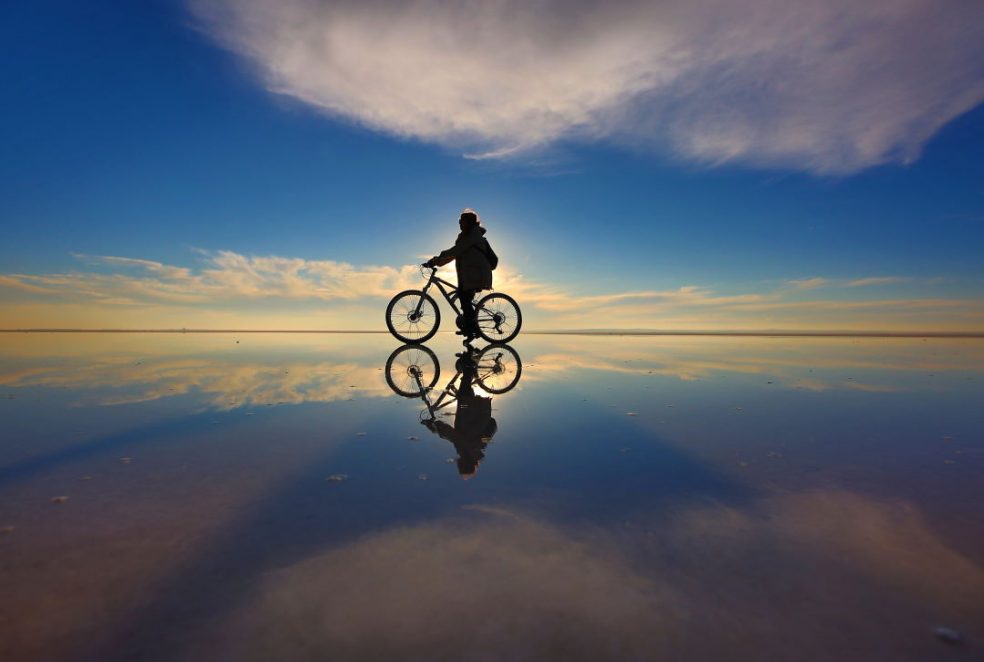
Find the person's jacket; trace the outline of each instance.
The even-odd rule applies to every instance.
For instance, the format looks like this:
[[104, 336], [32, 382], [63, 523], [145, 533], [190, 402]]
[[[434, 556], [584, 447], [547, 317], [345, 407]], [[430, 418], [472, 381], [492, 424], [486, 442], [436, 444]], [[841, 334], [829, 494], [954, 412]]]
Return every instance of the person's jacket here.
[[486, 446], [497, 431], [497, 422], [491, 415], [492, 398], [475, 395], [468, 381], [468, 387], [459, 391], [455, 419], [453, 427], [443, 421], [435, 420], [430, 428], [443, 438], [453, 443], [458, 454], [458, 469], [464, 475], [473, 474], [484, 457]]
[[488, 242], [484, 237], [486, 230], [479, 225], [467, 232], [460, 232], [453, 247], [441, 252], [439, 256], [445, 263], [451, 259], [455, 259], [459, 290], [483, 290], [492, 288], [492, 270], [485, 252], [489, 250]]

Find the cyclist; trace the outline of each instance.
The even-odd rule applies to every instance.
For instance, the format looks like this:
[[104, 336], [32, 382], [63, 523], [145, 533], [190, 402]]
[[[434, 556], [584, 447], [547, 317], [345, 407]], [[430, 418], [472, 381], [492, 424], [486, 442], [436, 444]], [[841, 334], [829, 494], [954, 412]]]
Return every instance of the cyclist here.
[[477, 324], [473, 300], [476, 292], [492, 288], [492, 260], [497, 260], [485, 236], [486, 230], [481, 224], [478, 214], [474, 210], [466, 209], [461, 213], [459, 220], [460, 232], [453, 246], [423, 264], [428, 267], [440, 266], [456, 260], [457, 284], [457, 293], [463, 312], [460, 329], [457, 333], [466, 337], [466, 341], [478, 337]]

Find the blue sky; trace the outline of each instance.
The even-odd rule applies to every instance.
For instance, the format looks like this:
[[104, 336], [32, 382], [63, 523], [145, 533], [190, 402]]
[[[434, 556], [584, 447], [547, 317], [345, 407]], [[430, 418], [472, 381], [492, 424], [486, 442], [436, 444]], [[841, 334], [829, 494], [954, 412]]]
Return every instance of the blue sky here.
[[[4, 8], [0, 39], [4, 43], [0, 175], [0, 305], [6, 310], [4, 326], [198, 326], [197, 321], [242, 327], [365, 328], [379, 322], [388, 289], [416, 282], [406, 268], [452, 243], [461, 207], [477, 208], [504, 263], [499, 285], [521, 296], [533, 325], [543, 328], [823, 328], [984, 330], [984, 107], [984, 49], [967, 42], [958, 25], [980, 16], [958, 2], [926, 17], [865, 16], [844, 28], [842, 17], [817, 26], [866, 45], [855, 57], [881, 60], [870, 80], [856, 73], [834, 85], [827, 40], [791, 74], [761, 60], [783, 60], [782, 43], [744, 54], [745, 42], [718, 47], [695, 2], [692, 16], [650, 15], [649, 3], [624, 2], [623, 13], [643, 12], [627, 23], [614, 9], [584, 1], [586, 20], [555, 34], [552, 17], [525, 17], [531, 33], [515, 34], [520, 3], [472, 17], [452, 9], [435, 16], [455, 38], [442, 42], [412, 14], [368, 12], [355, 2], [35, 2]], [[644, 17], [657, 37], [663, 21], [678, 21], [690, 32], [658, 49], [623, 57], [617, 44], [659, 41], [649, 33], [625, 32]], [[260, 285], [203, 272], [235, 268], [219, 255], [267, 258]], [[324, 283], [348, 285], [378, 266], [394, 270], [350, 296]], [[351, 25], [326, 53], [311, 36]], [[501, 51], [488, 46], [462, 23], [499, 38]], [[912, 44], [907, 21], [925, 24], [927, 37]], [[926, 59], [925, 71], [911, 79], [911, 56]], [[713, 47], [688, 50], [686, 41], [704, 37]], [[353, 266], [344, 279], [323, 261]], [[745, 41], [769, 44], [770, 34], [751, 33]], [[618, 80], [628, 62], [640, 69]], [[284, 268], [305, 282], [287, 283]]]

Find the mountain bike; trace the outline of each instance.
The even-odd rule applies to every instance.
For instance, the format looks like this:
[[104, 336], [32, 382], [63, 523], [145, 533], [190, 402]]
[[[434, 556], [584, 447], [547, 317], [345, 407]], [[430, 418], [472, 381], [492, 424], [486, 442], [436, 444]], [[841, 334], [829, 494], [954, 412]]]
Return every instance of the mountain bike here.
[[509, 345], [493, 344], [481, 349], [472, 348], [457, 355], [456, 372], [436, 400], [431, 401], [430, 394], [440, 377], [440, 364], [435, 354], [428, 347], [417, 344], [407, 344], [396, 349], [388, 358], [385, 368], [385, 379], [393, 392], [405, 398], [422, 398], [431, 417], [438, 411], [454, 401], [460, 386], [458, 382], [466, 368], [474, 375], [471, 383], [478, 386], [487, 393], [497, 395], [508, 392], [516, 386], [522, 374], [522, 362], [517, 352]]
[[[393, 297], [386, 308], [386, 321], [389, 331], [398, 339], [406, 343], [419, 344], [431, 338], [438, 330], [441, 320], [440, 310], [435, 300], [427, 291], [435, 286], [456, 313], [456, 323], [461, 329], [462, 311], [458, 303], [458, 287], [436, 275], [437, 268], [421, 264], [421, 273], [428, 281], [422, 290], [406, 290]], [[513, 298], [503, 293], [494, 292], [483, 297], [475, 305], [478, 334], [489, 343], [508, 343], [519, 333], [522, 323], [522, 316], [519, 306]], [[425, 273], [429, 268], [430, 274]]]

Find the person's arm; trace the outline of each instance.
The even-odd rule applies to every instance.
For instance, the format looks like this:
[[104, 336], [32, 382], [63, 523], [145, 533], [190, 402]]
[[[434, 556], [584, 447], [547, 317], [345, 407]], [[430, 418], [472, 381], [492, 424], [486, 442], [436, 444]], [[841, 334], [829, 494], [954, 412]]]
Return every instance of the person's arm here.
[[442, 253], [432, 258], [426, 263], [428, 266], [432, 266], [439, 267], [449, 263], [454, 260], [454, 257], [448, 257], [444, 254], [453, 249], [449, 249], [446, 251], [442, 251]]
[[452, 261], [470, 248], [477, 245], [482, 239], [481, 233], [469, 233], [466, 235], [460, 236], [452, 247], [443, 251], [437, 256], [431, 259], [429, 263], [435, 266], [442, 266]]
[[462, 439], [462, 434], [452, 426], [440, 420], [422, 421], [430, 431], [437, 433], [440, 437], [453, 443], [459, 443]]

